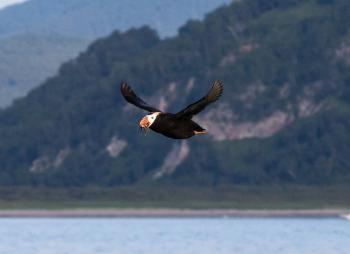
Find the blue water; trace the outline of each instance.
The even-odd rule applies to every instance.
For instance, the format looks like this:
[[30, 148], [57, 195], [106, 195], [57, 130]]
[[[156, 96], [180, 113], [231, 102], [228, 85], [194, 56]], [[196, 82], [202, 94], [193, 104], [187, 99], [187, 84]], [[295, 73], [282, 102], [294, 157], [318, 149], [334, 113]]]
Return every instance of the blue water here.
[[221, 254], [305, 254], [334, 254], [350, 254], [350, 222], [342, 219], [252, 219], [247, 218], [241, 219], [224, 218], [208, 219], [199, 218], [193, 219], [145, 219], [141, 218], [129, 219], [29, 219], [13, 218], [9, 219], [0, 219], [0, 254], [90, 254], [94, 253], [103, 254]]

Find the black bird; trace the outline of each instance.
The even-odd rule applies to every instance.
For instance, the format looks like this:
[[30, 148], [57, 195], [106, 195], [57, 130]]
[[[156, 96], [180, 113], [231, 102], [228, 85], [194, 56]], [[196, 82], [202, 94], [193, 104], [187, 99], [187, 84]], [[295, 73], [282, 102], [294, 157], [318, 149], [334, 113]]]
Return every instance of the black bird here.
[[216, 101], [221, 95], [223, 91], [223, 84], [219, 81], [215, 81], [207, 95], [206, 95], [197, 101], [191, 104], [182, 110], [174, 114], [172, 113], [166, 113], [156, 108], [149, 105], [136, 95], [134, 91], [123, 81], [120, 86], [121, 92], [126, 101], [142, 109], [149, 111], [150, 113], [142, 118], [139, 124], [140, 128], [146, 131], [150, 128], [154, 131], [162, 134], [170, 138], [177, 139], [186, 139], [192, 137], [193, 135], [206, 133], [206, 130], [193, 121], [192, 117], [204, 109], [209, 104]]

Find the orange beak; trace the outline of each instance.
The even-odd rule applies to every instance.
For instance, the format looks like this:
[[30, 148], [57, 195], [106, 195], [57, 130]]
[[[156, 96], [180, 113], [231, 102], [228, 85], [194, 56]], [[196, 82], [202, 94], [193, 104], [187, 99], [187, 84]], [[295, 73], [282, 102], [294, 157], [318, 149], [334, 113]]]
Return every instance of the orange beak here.
[[150, 124], [147, 118], [145, 117], [143, 117], [139, 123], [139, 126], [142, 128], [148, 128]]

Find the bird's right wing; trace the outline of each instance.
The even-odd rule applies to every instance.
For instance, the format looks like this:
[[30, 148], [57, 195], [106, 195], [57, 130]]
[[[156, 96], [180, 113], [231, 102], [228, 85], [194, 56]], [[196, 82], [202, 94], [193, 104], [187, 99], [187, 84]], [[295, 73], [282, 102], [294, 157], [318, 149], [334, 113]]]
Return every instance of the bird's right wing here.
[[123, 81], [120, 85], [121, 94], [122, 94], [126, 101], [142, 109], [146, 110], [150, 112], [160, 112], [162, 111], [158, 109], [149, 105], [135, 94], [135, 93], [131, 88], [131, 87], [124, 82]]
[[215, 81], [212, 86], [212, 87], [208, 93], [203, 97], [197, 101], [191, 104], [184, 109], [175, 114], [177, 117], [181, 117], [191, 119], [193, 116], [201, 111], [209, 104], [216, 101], [221, 95], [223, 91], [223, 86], [221, 82], [219, 81]]

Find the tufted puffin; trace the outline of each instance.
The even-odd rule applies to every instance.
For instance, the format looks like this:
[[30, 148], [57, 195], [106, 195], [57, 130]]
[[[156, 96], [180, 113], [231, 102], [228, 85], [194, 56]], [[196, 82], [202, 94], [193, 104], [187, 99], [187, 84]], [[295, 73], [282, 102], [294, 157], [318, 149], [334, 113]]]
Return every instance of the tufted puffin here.
[[186, 139], [198, 134], [203, 134], [207, 131], [191, 119], [192, 117], [204, 109], [209, 104], [216, 101], [221, 95], [223, 91], [223, 84], [219, 81], [215, 81], [207, 94], [203, 97], [175, 114], [171, 113], [166, 113], [156, 108], [149, 105], [135, 94], [131, 87], [124, 82], [122, 82], [120, 86], [121, 92], [126, 101], [142, 109], [149, 111], [150, 113], [142, 118], [139, 123], [140, 128], [146, 131], [149, 129], [162, 134], [170, 138], [177, 139]]

